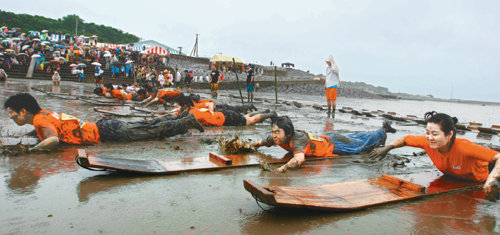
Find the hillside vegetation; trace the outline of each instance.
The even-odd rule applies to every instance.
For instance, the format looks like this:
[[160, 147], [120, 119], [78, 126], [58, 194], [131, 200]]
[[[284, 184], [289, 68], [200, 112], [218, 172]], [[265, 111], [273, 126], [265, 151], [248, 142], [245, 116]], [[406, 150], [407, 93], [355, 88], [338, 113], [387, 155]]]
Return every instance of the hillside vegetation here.
[[135, 42], [139, 41], [139, 38], [135, 35], [124, 32], [122, 30], [107, 26], [102, 25], [98, 25], [94, 23], [85, 23], [85, 21], [76, 15], [68, 15], [58, 19], [53, 19], [41, 16], [24, 14], [18, 14], [10, 12], [0, 11], [0, 26], [7, 26], [9, 29], [13, 27], [21, 28], [21, 31], [27, 33], [32, 30], [35, 31], [47, 30], [51, 33], [75, 34], [76, 21], [78, 21], [78, 33], [79, 35], [83, 34], [88, 36], [93, 35], [97, 35], [99, 38], [99, 42], [103, 42], [119, 44]]

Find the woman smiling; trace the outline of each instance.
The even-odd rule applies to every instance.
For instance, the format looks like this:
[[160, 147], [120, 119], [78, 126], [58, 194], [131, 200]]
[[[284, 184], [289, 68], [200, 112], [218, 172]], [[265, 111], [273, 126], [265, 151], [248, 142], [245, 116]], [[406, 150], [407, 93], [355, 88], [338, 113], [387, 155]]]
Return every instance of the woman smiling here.
[[493, 184], [500, 179], [500, 153], [485, 147], [476, 144], [468, 140], [460, 138], [456, 138], [456, 130], [455, 126], [457, 119], [453, 118], [446, 114], [433, 111], [425, 113], [426, 127], [426, 134], [419, 136], [410, 135], [394, 141], [390, 144], [371, 153], [369, 157], [383, 159], [390, 150], [405, 146], [415, 147], [424, 149], [436, 167], [446, 175], [450, 175], [458, 178], [480, 182], [486, 181], [483, 187], [485, 192], [490, 193], [493, 189]]

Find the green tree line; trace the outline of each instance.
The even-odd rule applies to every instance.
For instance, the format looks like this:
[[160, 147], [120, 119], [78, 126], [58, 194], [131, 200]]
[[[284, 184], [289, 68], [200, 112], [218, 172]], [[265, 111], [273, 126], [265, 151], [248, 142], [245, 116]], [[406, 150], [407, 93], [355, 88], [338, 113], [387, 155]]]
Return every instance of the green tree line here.
[[22, 32], [27, 33], [32, 30], [35, 31], [47, 30], [51, 33], [58, 33], [75, 35], [75, 31], [76, 21], [78, 21], [78, 34], [88, 36], [97, 35], [99, 42], [119, 44], [131, 43], [139, 41], [138, 37], [132, 34], [127, 33], [115, 28], [103, 25], [98, 25], [94, 23], [87, 23], [77, 15], [68, 15], [58, 19], [53, 19], [41, 16], [24, 14], [19, 14], [3, 11], [0, 10], [0, 26], [7, 26], [9, 29], [13, 27], [21, 28]]

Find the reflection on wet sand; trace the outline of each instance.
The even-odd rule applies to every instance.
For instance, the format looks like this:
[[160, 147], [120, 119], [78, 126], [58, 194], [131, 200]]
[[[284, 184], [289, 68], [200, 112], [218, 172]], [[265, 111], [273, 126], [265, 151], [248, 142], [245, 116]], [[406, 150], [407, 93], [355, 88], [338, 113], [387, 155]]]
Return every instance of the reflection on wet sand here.
[[127, 185], [138, 183], [143, 183], [151, 181], [161, 179], [153, 176], [140, 176], [136, 174], [125, 174], [114, 172], [109, 174], [102, 174], [87, 178], [83, 180], [78, 184], [77, 188], [77, 192], [78, 198], [80, 202], [85, 202], [89, 200], [92, 195], [102, 192], [109, 191], [113, 189]]
[[30, 154], [21, 156], [9, 157], [4, 158], [8, 166], [8, 171], [10, 174], [6, 181], [9, 189], [16, 193], [25, 194], [31, 194], [37, 186], [38, 181], [42, 178], [59, 173], [76, 171], [78, 168], [75, 164], [74, 157], [77, 150], [75, 146], [66, 146], [54, 153]]
[[489, 203], [484, 200], [484, 192], [478, 190], [457, 194], [451, 194], [428, 199], [406, 205], [401, 208], [402, 213], [406, 216], [413, 218], [414, 224], [413, 231], [418, 234], [431, 234], [440, 233], [444, 231], [449, 234], [492, 234], [496, 232], [500, 232], [500, 225], [494, 215], [483, 213], [477, 208], [480, 205]]

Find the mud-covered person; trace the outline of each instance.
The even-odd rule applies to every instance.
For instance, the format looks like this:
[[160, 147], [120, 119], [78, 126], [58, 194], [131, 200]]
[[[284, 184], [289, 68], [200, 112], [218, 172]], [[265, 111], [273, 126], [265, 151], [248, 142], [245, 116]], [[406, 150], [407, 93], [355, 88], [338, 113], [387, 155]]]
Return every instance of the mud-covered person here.
[[31, 95], [27, 93], [19, 93], [9, 97], [5, 102], [3, 107], [7, 110], [11, 119], [20, 126], [27, 124], [33, 125], [38, 136], [41, 141], [29, 150], [51, 150], [58, 146], [61, 142], [69, 144], [95, 144], [100, 141], [105, 142], [121, 142], [157, 139], [173, 136], [186, 133], [188, 129], [196, 129], [203, 132], [205, 128], [191, 115], [184, 113], [175, 117], [162, 117], [154, 119], [149, 122], [126, 122], [115, 119], [100, 119], [95, 123], [82, 121], [72, 116], [62, 113], [60, 114], [55, 112], [42, 109], [35, 98]]
[[426, 131], [425, 135], [409, 135], [394, 141], [390, 144], [382, 148], [374, 150], [369, 156], [375, 159], [383, 159], [390, 150], [401, 147], [408, 146], [424, 149], [436, 167], [444, 174], [466, 180], [478, 182], [485, 182], [483, 188], [486, 193], [490, 194], [496, 190], [494, 197], [498, 198], [498, 186], [500, 178], [500, 153], [491, 149], [476, 144], [466, 139], [456, 138], [456, 128], [457, 118], [453, 118], [446, 114], [433, 111], [425, 113], [426, 127]]
[[323, 135], [317, 136], [302, 130], [295, 130], [293, 123], [287, 116], [282, 116], [273, 119], [271, 131], [271, 135], [259, 141], [252, 143], [252, 146], [256, 148], [263, 146], [269, 147], [277, 145], [288, 151], [293, 153], [293, 158], [276, 170], [282, 173], [286, 171], [290, 168], [296, 168], [301, 166], [307, 160], [306, 156], [327, 157], [334, 157], [340, 155], [354, 154], [371, 151], [374, 147], [385, 144], [386, 136], [386, 132], [393, 133], [397, 131], [384, 121], [383, 127], [375, 131], [369, 132], [363, 132], [353, 133], [345, 135], [333, 132], [327, 133]]

